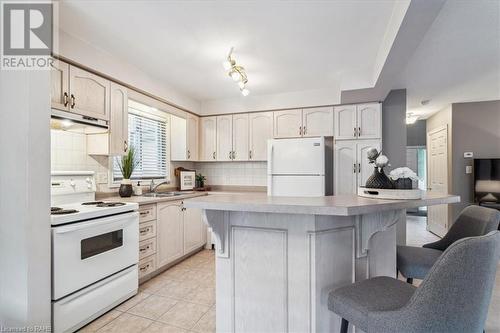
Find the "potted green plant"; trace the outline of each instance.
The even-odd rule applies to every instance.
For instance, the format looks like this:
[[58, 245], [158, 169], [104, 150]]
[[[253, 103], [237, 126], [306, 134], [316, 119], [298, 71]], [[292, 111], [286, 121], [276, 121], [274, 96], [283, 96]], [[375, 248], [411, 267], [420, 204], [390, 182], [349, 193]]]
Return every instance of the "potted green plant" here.
[[207, 178], [200, 173], [195, 175], [195, 187], [198, 188], [202, 188], [204, 187], [204, 183], [206, 179]]
[[126, 155], [122, 156], [121, 161], [118, 162], [120, 170], [122, 174], [123, 178], [120, 185], [119, 192], [120, 197], [129, 197], [132, 195], [133, 191], [131, 179], [130, 179], [133, 172], [138, 163], [135, 158], [135, 149], [131, 146]]

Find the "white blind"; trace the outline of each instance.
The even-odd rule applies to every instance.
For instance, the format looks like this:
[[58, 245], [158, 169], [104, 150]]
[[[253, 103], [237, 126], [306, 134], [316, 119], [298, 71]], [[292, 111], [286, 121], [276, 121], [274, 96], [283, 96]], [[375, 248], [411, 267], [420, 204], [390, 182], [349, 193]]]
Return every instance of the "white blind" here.
[[[128, 120], [128, 128], [129, 136], [128, 141], [130, 146], [135, 148], [135, 154], [138, 164], [132, 175], [131, 179], [139, 179], [166, 178], [168, 174], [167, 151], [167, 143], [166, 120], [161, 120], [149, 118], [145, 116], [132, 113], [134, 109], [129, 109]], [[119, 162], [122, 158], [117, 156], [114, 160], [113, 173], [115, 182], [123, 178], [119, 168]]]

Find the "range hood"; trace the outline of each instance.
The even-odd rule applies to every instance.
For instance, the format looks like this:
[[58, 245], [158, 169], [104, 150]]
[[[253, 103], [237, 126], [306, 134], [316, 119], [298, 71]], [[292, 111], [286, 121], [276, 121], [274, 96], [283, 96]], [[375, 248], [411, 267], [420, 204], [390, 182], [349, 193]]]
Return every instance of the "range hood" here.
[[72, 131], [89, 134], [95, 134], [104, 133], [108, 132], [108, 121], [106, 121], [90, 117], [84, 116], [70, 112], [53, 109], [51, 111], [51, 129], [54, 129], [68, 131]]

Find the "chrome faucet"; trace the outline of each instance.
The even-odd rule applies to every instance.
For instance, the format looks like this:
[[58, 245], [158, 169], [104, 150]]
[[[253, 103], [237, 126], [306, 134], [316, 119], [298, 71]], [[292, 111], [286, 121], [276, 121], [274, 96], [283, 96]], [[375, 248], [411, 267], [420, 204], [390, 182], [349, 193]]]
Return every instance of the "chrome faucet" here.
[[151, 179], [150, 187], [149, 188], [150, 192], [156, 192], [157, 188], [162, 185], [169, 184], [170, 184], [170, 181], [164, 181], [156, 185], [155, 184], [153, 179]]

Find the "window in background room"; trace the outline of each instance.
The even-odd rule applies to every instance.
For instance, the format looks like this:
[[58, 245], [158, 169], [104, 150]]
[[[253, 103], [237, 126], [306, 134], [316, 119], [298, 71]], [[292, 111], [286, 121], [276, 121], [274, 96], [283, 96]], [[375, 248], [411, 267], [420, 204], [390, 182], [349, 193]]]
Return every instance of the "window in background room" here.
[[[168, 156], [167, 141], [168, 115], [146, 105], [133, 101], [129, 101], [128, 126], [128, 138], [129, 146], [135, 148], [135, 153], [138, 163], [131, 177], [133, 180], [156, 179], [168, 179], [170, 172], [170, 164]], [[120, 156], [113, 159], [113, 182], [117, 182], [121, 181], [122, 177], [119, 167]]]

